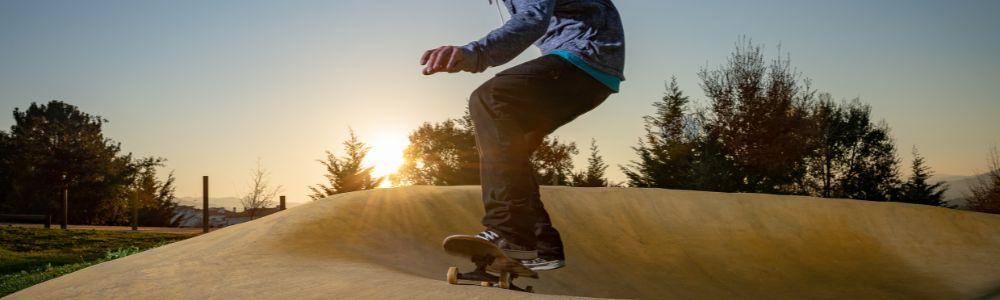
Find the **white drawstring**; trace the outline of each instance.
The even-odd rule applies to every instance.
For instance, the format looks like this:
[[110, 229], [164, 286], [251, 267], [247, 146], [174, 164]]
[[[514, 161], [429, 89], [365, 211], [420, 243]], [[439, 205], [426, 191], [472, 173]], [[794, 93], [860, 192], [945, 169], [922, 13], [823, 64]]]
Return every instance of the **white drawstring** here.
[[502, 11], [500, 6], [502, 0], [488, 0], [491, 6], [492, 5], [496, 2], [496, 6], [498, 13], [500, 24], [502, 27], [505, 23], [505, 22]]

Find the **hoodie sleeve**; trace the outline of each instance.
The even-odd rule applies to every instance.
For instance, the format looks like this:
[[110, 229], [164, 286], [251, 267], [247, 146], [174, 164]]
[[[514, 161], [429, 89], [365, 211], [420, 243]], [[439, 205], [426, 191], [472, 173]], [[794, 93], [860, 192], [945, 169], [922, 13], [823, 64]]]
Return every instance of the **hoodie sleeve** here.
[[501, 65], [508, 62], [525, 50], [533, 43], [543, 36], [547, 30], [555, 8], [556, 0], [507, 0], [512, 2], [514, 13], [509, 20], [501, 27], [492, 31], [488, 35], [477, 41], [472, 42], [462, 47], [467, 51], [476, 53], [475, 72], [481, 72], [490, 67]]

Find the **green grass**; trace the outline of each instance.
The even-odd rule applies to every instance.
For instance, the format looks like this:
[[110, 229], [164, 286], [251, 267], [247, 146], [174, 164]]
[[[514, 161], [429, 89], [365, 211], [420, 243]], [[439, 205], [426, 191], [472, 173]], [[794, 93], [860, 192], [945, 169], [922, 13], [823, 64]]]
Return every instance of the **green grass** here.
[[0, 297], [7, 295], [42, 282], [93, 265], [194, 236], [190, 235], [160, 233], [46, 229], [4, 226], [0, 228]]

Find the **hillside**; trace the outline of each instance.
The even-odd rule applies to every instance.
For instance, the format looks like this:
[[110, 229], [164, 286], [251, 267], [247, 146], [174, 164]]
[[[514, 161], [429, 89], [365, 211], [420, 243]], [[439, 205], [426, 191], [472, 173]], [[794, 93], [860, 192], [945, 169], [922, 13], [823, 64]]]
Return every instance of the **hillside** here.
[[986, 179], [989, 174], [986, 173], [973, 176], [938, 176], [933, 178], [931, 182], [944, 182], [949, 187], [944, 194], [944, 198], [952, 205], [956, 205], [963, 208], [967, 205], [967, 201], [965, 198], [970, 194], [971, 186], [978, 183], [979, 179]]

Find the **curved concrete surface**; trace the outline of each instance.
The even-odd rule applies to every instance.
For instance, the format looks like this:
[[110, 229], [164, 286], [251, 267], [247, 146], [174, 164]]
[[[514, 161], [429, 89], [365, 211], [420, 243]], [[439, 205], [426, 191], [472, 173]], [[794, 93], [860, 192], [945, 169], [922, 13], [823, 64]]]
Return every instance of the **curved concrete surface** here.
[[646, 189], [543, 187], [543, 198], [567, 245], [568, 268], [541, 273], [541, 280], [518, 279], [523, 284], [535, 285], [537, 295], [471, 286], [450, 286], [442, 280], [449, 264], [468, 268], [468, 263], [445, 255], [439, 244], [447, 234], [476, 232], [481, 211], [479, 187], [409, 187], [344, 194], [301, 206], [274, 215], [92, 267], [38, 285], [10, 296], [15, 299], [109, 298], [132, 299], [192, 298], [281, 299], [318, 298], [340, 299], [369, 298], [523, 298], [553, 295], [629, 298], [732, 298], [919, 299], [924, 298], [957, 299], [973, 297], [1000, 284], [1000, 216], [913, 205], [752, 194], [734, 194]]

